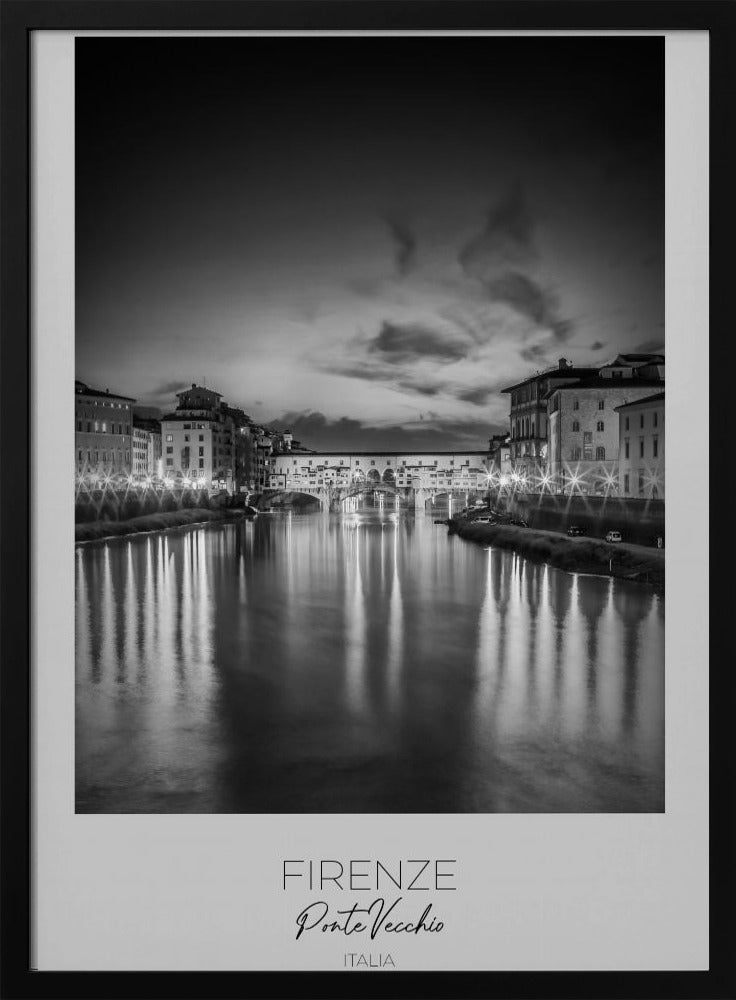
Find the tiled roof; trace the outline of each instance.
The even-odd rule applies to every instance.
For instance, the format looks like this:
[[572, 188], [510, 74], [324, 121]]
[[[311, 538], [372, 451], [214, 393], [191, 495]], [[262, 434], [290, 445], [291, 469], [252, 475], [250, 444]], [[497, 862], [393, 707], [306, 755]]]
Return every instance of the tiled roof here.
[[614, 408], [617, 412], [623, 409], [632, 407], [647, 403], [662, 401], [665, 399], [665, 393], [663, 390], [661, 393], [657, 393], [650, 396], [640, 398], [629, 403], [625, 403]]

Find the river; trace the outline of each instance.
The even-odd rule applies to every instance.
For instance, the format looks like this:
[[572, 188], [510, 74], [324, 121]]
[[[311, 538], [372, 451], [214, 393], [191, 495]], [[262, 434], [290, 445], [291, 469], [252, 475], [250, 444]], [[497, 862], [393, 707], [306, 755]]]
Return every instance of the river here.
[[505, 551], [485, 549], [452, 536], [429, 516], [368, 507], [344, 514], [262, 515], [255, 519], [89, 543], [76, 548], [76, 812], [210, 813], [289, 812], [640, 812], [664, 809], [664, 599], [639, 584], [565, 573]]

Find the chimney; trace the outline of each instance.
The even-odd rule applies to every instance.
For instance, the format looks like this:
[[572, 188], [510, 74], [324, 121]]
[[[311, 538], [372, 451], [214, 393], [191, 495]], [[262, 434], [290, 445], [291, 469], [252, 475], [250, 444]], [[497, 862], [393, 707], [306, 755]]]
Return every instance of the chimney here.
[[192, 383], [192, 384], [191, 388], [194, 389], [196, 388], [196, 383]]
[[564, 357], [559, 359], [558, 363], [559, 369], [563, 369], [568, 367], [568, 363], [567, 361]]

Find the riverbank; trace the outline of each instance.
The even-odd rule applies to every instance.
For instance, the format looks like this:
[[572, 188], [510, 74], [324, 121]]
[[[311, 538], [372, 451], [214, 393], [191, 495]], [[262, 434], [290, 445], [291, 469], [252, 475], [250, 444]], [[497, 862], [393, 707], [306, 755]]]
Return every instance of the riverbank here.
[[242, 517], [244, 512], [237, 510], [223, 509], [186, 508], [181, 510], [144, 515], [124, 521], [97, 521], [75, 525], [75, 543], [97, 541], [105, 538], [123, 536], [140, 533], [164, 530], [171, 528], [211, 522], [220, 522]]
[[609, 576], [649, 584], [660, 593], [664, 593], [665, 577], [665, 550], [646, 548], [642, 546], [624, 543], [611, 544], [599, 539], [582, 537], [574, 538], [554, 532], [502, 524], [494, 524], [452, 519], [448, 523], [451, 532], [457, 533], [463, 539], [477, 543], [515, 551], [527, 558], [543, 561], [564, 571]]

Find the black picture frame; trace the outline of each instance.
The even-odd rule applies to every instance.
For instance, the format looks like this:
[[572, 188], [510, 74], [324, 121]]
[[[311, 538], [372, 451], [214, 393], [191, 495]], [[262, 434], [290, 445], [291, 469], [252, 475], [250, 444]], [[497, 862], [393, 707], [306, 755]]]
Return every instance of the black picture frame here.
[[[734, 638], [730, 622], [736, 602], [733, 570], [734, 538], [728, 518], [736, 485], [731, 457], [736, 429], [729, 385], [734, 355], [731, 306], [736, 122], [736, 6], [729, 2], [634, 2], [630, 0], [349, 0], [2, 0], [1, 15], [0, 85], [2, 124], [0, 416], [1, 481], [0, 518], [2, 552], [0, 729], [2, 736], [0, 990], [2, 997], [290, 997], [308, 994], [325, 997], [575, 997], [726, 998], [736, 996], [734, 889], [734, 745], [732, 737]], [[567, 29], [706, 30], [710, 32], [711, 140], [710, 400], [710, 653], [710, 970], [701, 972], [393, 972], [390, 977], [351, 972], [36, 972], [31, 969], [31, 795], [30, 782], [31, 626], [31, 413], [29, 167], [30, 107], [29, 34], [36, 29], [250, 29]]]

